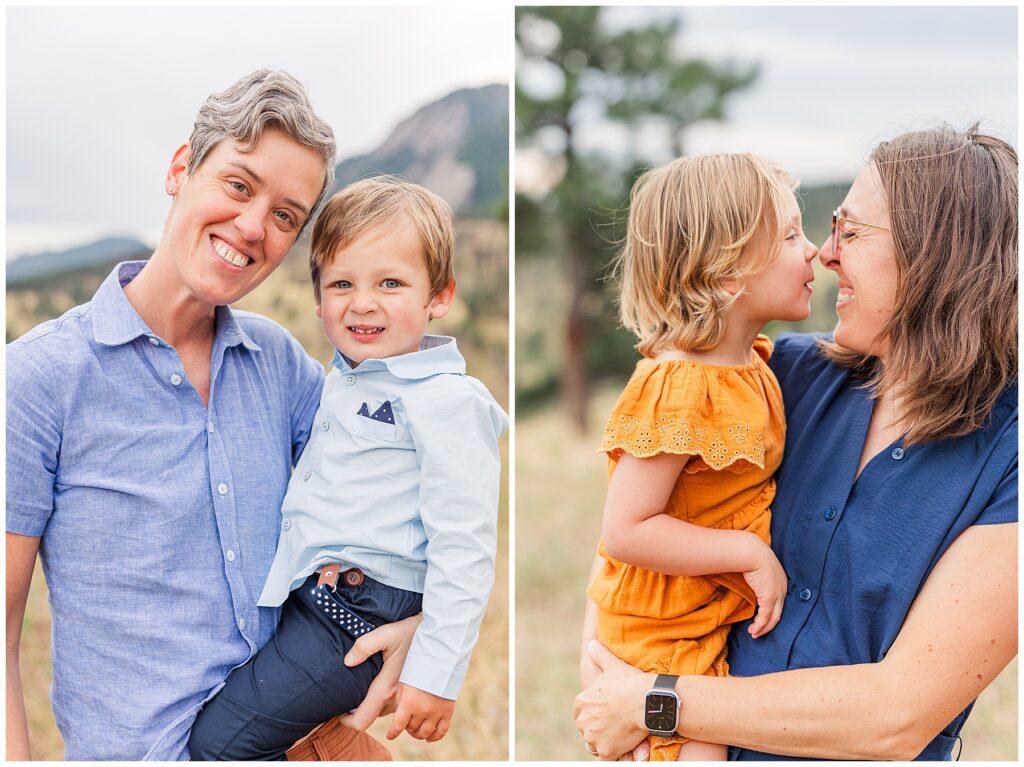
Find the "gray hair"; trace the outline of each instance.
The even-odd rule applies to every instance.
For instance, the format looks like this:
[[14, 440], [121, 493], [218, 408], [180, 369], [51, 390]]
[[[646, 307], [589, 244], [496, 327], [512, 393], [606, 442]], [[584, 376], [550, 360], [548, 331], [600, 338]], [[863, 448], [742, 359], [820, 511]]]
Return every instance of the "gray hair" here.
[[334, 180], [336, 147], [333, 132], [329, 124], [314, 112], [305, 87], [294, 77], [281, 69], [266, 67], [246, 75], [223, 91], [209, 96], [199, 110], [189, 142], [190, 154], [186, 172], [191, 176], [215, 146], [226, 138], [239, 142], [243, 151], [251, 151], [267, 128], [277, 128], [299, 143], [312, 149], [322, 156], [326, 167], [323, 187], [306, 220], [308, 222]]

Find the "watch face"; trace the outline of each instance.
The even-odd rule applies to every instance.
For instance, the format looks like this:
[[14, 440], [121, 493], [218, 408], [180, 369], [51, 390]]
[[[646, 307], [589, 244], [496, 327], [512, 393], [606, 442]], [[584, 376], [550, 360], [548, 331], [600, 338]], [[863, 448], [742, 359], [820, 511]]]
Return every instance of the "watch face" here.
[[674, 696], [661, 693], [651, 692], [646, 695], [645, 712], [645, 725], [649, 731], [669, 732], [675, 729], [677, 722], [677, 700]]

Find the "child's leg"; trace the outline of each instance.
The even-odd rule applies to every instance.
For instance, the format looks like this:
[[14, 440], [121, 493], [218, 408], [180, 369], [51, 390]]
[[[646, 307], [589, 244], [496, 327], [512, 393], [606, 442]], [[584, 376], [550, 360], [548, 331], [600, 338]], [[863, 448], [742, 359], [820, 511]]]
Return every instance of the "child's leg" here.
[[676, 761], [723, 761], [727, 760], [727, 746], [718, 744], [713, 744], [700, 741], [688, 740], [681, 747]]
[[339, 586], [335, 594], [316, 588], [318, 577], [313, 575], [287, 598], [275, 637], [247, 664], [231, 672], [223, 689], [207, 704], [193, 727], [189, 745], [192, 758], [242, 761], [280, 759], [293, 743], [329, 718], [356, 708], [384, 663], [379, 652], [354, 668], [347, 668], [342, 660], [356, 639], [353, 633], [414, 615], [422, 610], [422, 594], [393, 588], [360, 576], [358, 584]]
[[206, 705], [193, 726], [189, 747], [192, 760], [225, 760], [242, 761], [282, 759], [286, 749], [322, 722], [357, 706], [383, 663], [379, 654], [350, 669], [344, 666], [342, 659], [355, 639], [332, 623], [317, 606], [316, 597], [309, 591], [317, 582], [314, 575], [286, 601], [275, 637], [250, 661], [230, 674], [224, 688]]

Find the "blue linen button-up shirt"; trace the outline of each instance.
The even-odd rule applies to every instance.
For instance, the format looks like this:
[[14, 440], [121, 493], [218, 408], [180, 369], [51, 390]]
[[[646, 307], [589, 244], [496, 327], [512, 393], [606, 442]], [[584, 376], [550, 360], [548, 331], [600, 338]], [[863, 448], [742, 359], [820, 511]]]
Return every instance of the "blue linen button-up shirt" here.
[[465, 375], [465, 363], [452, 337], [425, 336], [418, 351], [383, 359], [369, 359], [354, 367], [338, 352], [326, 381], [308, 445], [299, 460], [282, 507], [283, 522], [277, 552], [259, 605], [278, 605], [313, 572], [331, 561], [362, 569], [369, 576], [388, 585], [423, 593], [423, 621], [415, 633], [400, 681], [444, 698], [457, 698], [493, 583], [500, 468], [499, 439], [508, 424], [506, 415], [480, 381]]
[[128, 302], [122, 288], [139, 273], [145, 262], [119, 264], [90, 302], [30, 331], [7, 347], [7, 531], [42, 538], [40, 551], [53, 621], [53, 710], [68, 760], [186, 759], [188, 730], [201, 703], [217, 690], [231, 669], [245, 662], [272, 637], [280, 611], [256, 603], [274, 554], [282, 501], [294, 461], [304, 446], [323, 383], [323, 370], [282, 327], [261, 316], [217, 307], [208, 408], [186, 378], [178, 352], [152, 333]]
[[[819, 353], [813, 336], [783, 335], [778, 338], [770, 363], [783, 391], [787, 421], [785, 457], [778, 473], [771, 527], [772, 546], [790, 580], [781, 619], [771, 633], [752, 640], [744, 623], [730, 631], [728, 657], [731, 675], [752, 676], [790, 669], [881, 662], [897, 637], [912, 603], [937, 561], [969, 525], [1017, 522], [1018, 409], [1016, 384], [1002, 394], [986, 427], [960, 438], [902, 448], [894, 443], [871, 459], [854, 482], [873, 407], [869, 392], [860, 388], [849, 372], [831, 363]], [[968, 705], [916, 758], [924, 760], [947, 760], [970, 710]], [[731, 749], [730, 758], [744, 760], [793, 759], [744, 749]]]

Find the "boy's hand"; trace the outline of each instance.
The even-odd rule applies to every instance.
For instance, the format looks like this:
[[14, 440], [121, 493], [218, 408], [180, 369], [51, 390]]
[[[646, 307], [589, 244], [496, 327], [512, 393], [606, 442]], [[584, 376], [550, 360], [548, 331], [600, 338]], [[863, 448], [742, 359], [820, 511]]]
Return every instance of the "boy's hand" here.
[[753, 569], [742, 574], [744, 578], [753, 590], [757, 599], [757, 614], [748, 629], [751, 636], [756, 639], [772, 630], [780, 619], [788, 582], [787, 577], [778, 559], [769, 546], [758, 539], [757, 552]]
[[405, 729], [412, 737], [430, 742], [438, 741], [448, 732], [456, 701], [440, 697], [405, 684], [400, 684], [397, 697], [397, 710], [386, 736], [389, 740], [393, 740]]

